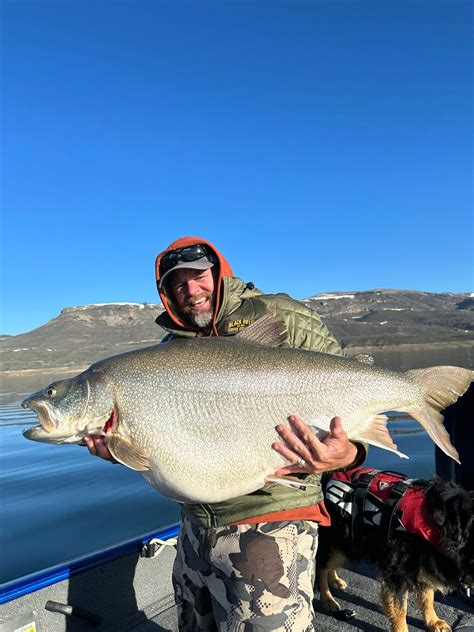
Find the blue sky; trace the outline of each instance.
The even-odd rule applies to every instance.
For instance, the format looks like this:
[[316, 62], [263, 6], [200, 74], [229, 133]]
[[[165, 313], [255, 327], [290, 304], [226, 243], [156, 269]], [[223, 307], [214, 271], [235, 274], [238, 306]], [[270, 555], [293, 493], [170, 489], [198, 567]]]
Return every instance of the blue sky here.
[[282, 1], [83, 1], [25, 2], [8, 0], [2, 4], [2, 332], [14, 335], [40, 326], [66, 306], [118, 301], [155, 302], [154, 256], [177, 236], [200, 235], [214, 242], [230, 260], [236, 274], [269, 292], [284, 291], [299, 299], [323, 291], [363, 290], [378, 287], [460, 292], [473, 290], [473, 201], [472, 2], [466, 0]]

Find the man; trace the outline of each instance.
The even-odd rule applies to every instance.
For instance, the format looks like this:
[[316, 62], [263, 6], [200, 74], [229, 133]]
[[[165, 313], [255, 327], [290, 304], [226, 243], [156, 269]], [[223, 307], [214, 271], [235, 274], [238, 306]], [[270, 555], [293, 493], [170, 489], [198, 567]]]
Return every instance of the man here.
[[[314, 630], [312, 602], [318, 524], [329, 524], [319, 481], [321, 472], [357, 465], [365, 458], [365, 447], [349, 442], [338, 417], [332, 419], [330, 435], [320, 442], [301, 419], [290, 417], [291, 428], [281, 424], [277, 429], [284, 442], [274, 442], [273, 447], [291, 463], [277, 471], [277, 475], [292, 474], [301, 477], [305, 486], [299, 489], [274, 483], [248, 495], [219, 503], [182, 505], [183, 520], [173, 575], [180, 630], [186, 632], [225, 630], [229, 632], [262, 630], [310, 632]], [[156, 258], [156, 281], [165, 311], [157, 317], [157, 323], [169, 333], [163, 341], [176, 337], [235, 335], [269, 312], [286, 324], [287, 334], [280, 345], [342, 355], [342, 349], [314, 311], [284, 294], [266, 295], [233, 275], [230, 264], [209, 241], [189, 236], [174, 242]], [[110, 454], [99, 438], [89, 438], [88, 445], [91, 453], [110, 460]]]

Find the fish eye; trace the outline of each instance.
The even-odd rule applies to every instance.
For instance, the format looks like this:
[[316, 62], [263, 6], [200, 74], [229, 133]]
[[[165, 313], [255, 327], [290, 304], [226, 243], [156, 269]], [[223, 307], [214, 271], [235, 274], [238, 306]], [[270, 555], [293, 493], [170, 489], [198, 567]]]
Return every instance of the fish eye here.
[[53, 397], [56, 393], [56, 389], [54, 387], [50, 386], [48, 386], [43, 391], [45, 395], [49, 397]]

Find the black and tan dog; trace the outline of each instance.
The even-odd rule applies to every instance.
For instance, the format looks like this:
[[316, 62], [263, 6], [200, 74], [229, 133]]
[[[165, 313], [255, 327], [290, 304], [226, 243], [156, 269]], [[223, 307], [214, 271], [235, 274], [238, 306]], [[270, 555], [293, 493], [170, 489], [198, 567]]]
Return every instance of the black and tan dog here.
[[336, 615], [342, 609], [332, 595], [330, 588], [347, 588], [346, 583], [338, 577], [336, 570], [346, 558], [352, 561], [365, 560], [375, 564], [379, 572], [383, 609], [390, 622], [392, 632], [408, 632], [406, 619], [408, 593], [415, 593], [422, 610], [426, 628], [431, 632], [449, 632], [452, 628], [444, 621], [439, 619], [434, 609], [434, 591], [451, 592], [461, 581], [472, 585], [474, 576], [474, 492], [468, 492], [459, 486], [436, 477], [426, 480], [409, 480], [401, 474], [362, 468], [328, 475], [324, 480], [326, 506], [331, 516], [332, 527], [320, 529], [317, 564], [322, 607]]

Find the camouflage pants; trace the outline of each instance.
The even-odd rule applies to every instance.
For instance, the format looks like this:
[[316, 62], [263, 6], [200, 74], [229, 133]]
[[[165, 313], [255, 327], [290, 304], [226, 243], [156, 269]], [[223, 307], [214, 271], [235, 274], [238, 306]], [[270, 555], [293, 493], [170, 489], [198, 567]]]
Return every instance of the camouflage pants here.
[[173, 573], [173, 580], [180, 632], [314, 632], [314, 616], [312, 603], [318, 528], [317, 523], [308, 521], [278, 522], [209, 528], [201, 528], [184, 519], [181, 530]]

